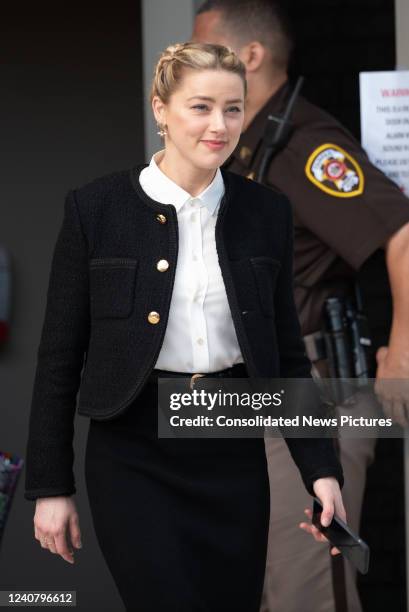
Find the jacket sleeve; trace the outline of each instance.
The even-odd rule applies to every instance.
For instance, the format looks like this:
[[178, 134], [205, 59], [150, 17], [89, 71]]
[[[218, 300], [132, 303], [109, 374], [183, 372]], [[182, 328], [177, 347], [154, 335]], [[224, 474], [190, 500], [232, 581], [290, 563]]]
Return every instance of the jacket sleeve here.
[[73, 471], [74, 454], [73, 449], [74, 418], [81, 373], [89, 336], [89, 291], [88, 268], [88, 245], [82, 229], [74, 192], [70, 191], [66, 197], [63, 222], [54, 249], [50, 273], [45, 316], [37, 356], [37, 363], [32, 396], [26, 456], [25, 498], [32, 501], [41, 496], [70, 495], [76, 492]]
[[[280, 378], [311, 378], [311, 364], [306, 355], [294, 299], [293, 284], [293, 227], [291, 206], [286, 199], [287, 223], [287, 235], [285, 252], [283, 256], [281, 269], [279, 275], [275, 295], [276, 327], [280, 358]], [[344, 483], [342, 468], [336, 453], [334, 439], [330, 437], [303, 438], [289, 437], [285, 439], [291, 455], [299, 470], [305, 486], [308, 492], [313, 495], [313, 482], [319, 478], [333, 476], [338, 480], [341, 489]], [[320, 402], [319, 395], [317, 391], [317, 402]], [[317, 405], [317, 413], [321, 407]]]

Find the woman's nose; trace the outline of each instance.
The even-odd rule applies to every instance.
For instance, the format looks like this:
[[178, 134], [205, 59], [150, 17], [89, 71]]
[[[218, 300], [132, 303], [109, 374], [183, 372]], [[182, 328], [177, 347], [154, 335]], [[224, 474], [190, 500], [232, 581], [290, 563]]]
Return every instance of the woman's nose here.
[[215, 112], [212, 114], [210, 126], [211, 131], [220, 132], [224, 132], [226, 129], [226, 125], [224, 116], [222, 112]]

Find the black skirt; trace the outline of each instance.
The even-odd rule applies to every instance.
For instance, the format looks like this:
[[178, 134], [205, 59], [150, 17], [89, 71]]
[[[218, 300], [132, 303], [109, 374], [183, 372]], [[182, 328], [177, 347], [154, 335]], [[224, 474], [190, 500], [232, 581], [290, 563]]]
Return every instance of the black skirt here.
[[270, 503], [267, 463], [263, 438], [224, 439], [194, 438], [175, 439], [157, 438], [157, 385], [147, 383], [137, 398], [121, 416], [108, 421], [90, 420], [86, 452], [85, 472], [88, 495], [96, 534], [101, 550], [127, 610], [143, 612], [259, 612], [266, 562]]

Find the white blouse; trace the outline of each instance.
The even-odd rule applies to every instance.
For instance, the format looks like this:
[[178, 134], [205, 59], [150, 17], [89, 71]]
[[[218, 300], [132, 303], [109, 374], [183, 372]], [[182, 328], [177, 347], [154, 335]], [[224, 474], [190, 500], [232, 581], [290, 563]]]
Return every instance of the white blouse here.
[[239, 346], [233, 323], [216, 251], [215, 228], [220, 202], [224, 193], [224, 185], [222, 175], [219, 168], [212, 182], [198, 196], [193, 197], [163, 173], [157, 165], [164, 153], [164, 149], [153, 155], [149, 165], [140, 172], [139, 180], [142, 188], [149, 197], [163, 204], [174, 204], [177, 213], [179, 240], [178, 258], [167, 326], [163, 344], [155, 368], [171, 371], [191, 373], [204, 373], [218, 371], [244, 361]]

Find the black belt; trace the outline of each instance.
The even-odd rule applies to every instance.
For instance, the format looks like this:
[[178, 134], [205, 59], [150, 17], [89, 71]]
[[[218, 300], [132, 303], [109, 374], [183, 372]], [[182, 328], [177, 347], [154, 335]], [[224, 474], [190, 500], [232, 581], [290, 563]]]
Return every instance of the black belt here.
[[154, 369], [151, 373], [148, 379], [148, 383], [156, 383], [159, 378], [166, 378], [179, 377], [190, 378], [190, 387], [192, 390], [197, 378], [205, 377], [226, 378], [247, 378], [248, 376], [247, 369], [244, 363], [238, 363], [229, 368], [228, 368], [214, 372], [204, 373], [178, 372], [169, 371], [158, 369]]

